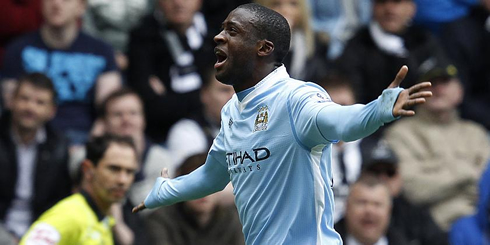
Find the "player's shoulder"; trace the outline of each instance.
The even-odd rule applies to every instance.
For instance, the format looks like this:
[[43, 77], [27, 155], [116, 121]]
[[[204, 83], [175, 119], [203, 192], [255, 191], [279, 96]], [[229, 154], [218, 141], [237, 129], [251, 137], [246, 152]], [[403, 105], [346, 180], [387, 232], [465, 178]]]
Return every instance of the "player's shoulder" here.
[[229, 112], [231, 105], [237, 104], [238, 102], [238, 97], [235, 92], [231, 98], [231, 99], [228, 100], [222, 108], [221, 113], [225, 112]]
[[330, 96], [324, 88], [317, 84], [312, 82], [303, 81], [295, 79], [289, 79], [286, 81], [287, 85], [287, 89], [286, 93], [289, 100], [296, 100], [294, 99], [302, 100], [306, 98], [312, 99], [318, 102], [331, 102]]

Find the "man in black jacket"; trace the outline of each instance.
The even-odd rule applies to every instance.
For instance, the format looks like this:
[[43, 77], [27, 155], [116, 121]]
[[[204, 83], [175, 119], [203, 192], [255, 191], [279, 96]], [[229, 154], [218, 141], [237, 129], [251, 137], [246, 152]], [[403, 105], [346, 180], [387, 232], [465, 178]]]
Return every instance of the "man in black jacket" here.
[[11, 106], [11, 115], [4, 115], [0, 121], [0, 176], [0, 222], [17, 238], [21, 237], [30, 225], [39, 215], [61, 199], [69, 195], [71, 191], [71, 180], [69, 176], [67, 163], [68, 157], [67, 141], [45, 125], [52, 119], [56, 112], [56, 93], [51, 80], [41, 73], [33, 73], [19, 79], [19, 83], [13, 95]]
[[417, 82], [419, 67], [426, 63], [432, 62], [431, 57], [445, 56], [442, 46], [428, 31], [410, 25], [416, 10], [416, 6], [413, 0], [373, 0], [373, 18], [369, 25], [359, 30], [348, 42], [343, 53], [336, 62], [336, 66], [350, 76], [349, 78], [353, 81], [360, 103], [367, 103], [378, 97], [378, 96], [388, 84], [386, 82], [396, 75], [400, 66], [407, 64], [410, 68], [404, 80], [404, 86], [408, 87]]
[[128, 85], [136, 91], [142, 98], [145, 106], [145, 113], [147, 124], [146, 132], [155, 142], [163, 142], [170, 127], [177, 121], [192, 112], [198, 112], [201, 108], [201, 103], [199, 97], [199, 91], [203, 82], [203, 69], [209, 64], [214, 64], [215, 60], [213, 36], [217, 33], [210, 33], [206, 20], [200, 11], [202, 0], [179, 1], [163, 0], [157, 0], [155, 12], [142, 19], [141, 25], [131, 32], [128, 53], [130, 62], [128, 70]]

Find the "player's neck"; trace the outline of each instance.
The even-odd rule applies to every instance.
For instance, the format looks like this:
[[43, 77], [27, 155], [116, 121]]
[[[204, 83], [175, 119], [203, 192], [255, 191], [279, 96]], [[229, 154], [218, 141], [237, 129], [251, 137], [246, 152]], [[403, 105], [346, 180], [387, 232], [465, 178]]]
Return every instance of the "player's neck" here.
[[79, 29], [76, 23], [72, 23], [74, 24], [69, 24], [63, 27], [57, 28], [44, 24], [41, 28], [41, 36], [46, 45], [52, 48], [59, 49], [64, 49], [70, 47], [73, 42], [79, 33]]
[[254, 70], [252, 76], [248, 79], [244, 80], [240, 82], [236, 82], [233, 86], [236, 93], [243, 91], [249, 88], [253, 87], [273, 71], [278, 67], [273, 63], [269, 63], [267, 64], [259, 64]]

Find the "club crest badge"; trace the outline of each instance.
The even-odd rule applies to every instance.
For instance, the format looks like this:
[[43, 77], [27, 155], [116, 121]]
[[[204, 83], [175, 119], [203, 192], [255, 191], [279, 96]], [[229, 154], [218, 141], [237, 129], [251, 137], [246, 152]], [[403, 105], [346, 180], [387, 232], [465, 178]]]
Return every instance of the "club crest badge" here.
[[268, 106], [263, 106], [259, 108], [255, 121], [253, 132], [255, 132], [267, 130], [269, 115]]

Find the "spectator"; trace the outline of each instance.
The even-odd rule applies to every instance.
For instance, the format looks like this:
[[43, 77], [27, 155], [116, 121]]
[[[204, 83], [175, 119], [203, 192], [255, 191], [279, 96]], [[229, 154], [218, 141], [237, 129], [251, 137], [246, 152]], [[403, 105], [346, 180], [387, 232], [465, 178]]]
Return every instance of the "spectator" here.
[[63, 137], [54, 132], [46, 123], [52, 119], [56, 112], [56, 93], [50, 79], [39, 73], [33, 73], [20, 78], [17, 86], [12, 96], [11, 113], [3, 116], [0, 121], [0, 174], [0, 221], [17, 239], [23, 235], [34, 220], [58, 201], [70, 194], [71, 190], [71, 181], [68, 171], [68, 151], [66, 141]]
[[458, 116], [457, 107], [461, 102], [463, 97], [462, 86], [457, 76], [457, 71], [455, 67], [442, 60], [438, 60], [425, 68], [425, 72], [421, 76], [421, 80], [432, 80], [432, 98], [428, 99], [426, 104], [417, 108], [417, 116], [410, 119], [399, 121], [386, 131], [386, 139], [400, 159], [400, 172], [404, 182], [406, 197], [415, 204], [429, 208], [432, 215], [437, 224], [446, 232], [454, 220], [460, 217], [474, 212], [477, 199], [477, 182], [488, 158], [490, 147], [485, 129], [480, 125], [473, 122], [463, 120]]
[[108, 215], [109, 210], [113, 204], [121, 201], [132, 183], [137, 166], [137, 159], [135, 146], [129, 137], [121, 137], [106, 135], [106, 136], [94, 138], [87, 143], [87, 157], [82, 164], [83, 172], [83, 177], [81, 191], [64, 199], [47, 211], [33, 224], [28, 232], [22, 239], [20, 244], [44, 244], [47, 240], [52, 244], [113, 244], [111, 228], [114, 224], [113, 218]]
[[0, 68], [1, 70], [5, 47], [16, 37], [30, 31], [33, 31], [39, 28], [42, 22], [41, 7], [41, 0], [3, 0], [0, 9], [0, 23], [2, 23], [0, 27]]
[[221, 109], [233, 95], [234, 91], [232, 86], [221, 83], [215, 78], [215, 72], [213, 68], [209, 67], [206, 77], [206, 81], [201, 89], [200, 96], [203, 107], [199, 112], [187, 118], [182, 119], [172, 126], [169, 132], [166, 143], [167, 146], [172, 155], [176, 165], [180, 165], [187, 157], [196, 154], [209, 151], [214, 139], [219, 134], [221, 119]]
[[476, 214], [463, 217], [455, 222], [452, 227], [450, 233], [450, 238], [451, 244], [466, 245], [481, 245], [490, 244], [490, 173], [490, 167], [487, 167], [487, 170], [483, 174], [480, 180], [479, 189], [479, 200]]
[[490, 0], [481, 0], [482, 4], [475, 8], [468, 16], [446, 24], [441, 31], [441, 39], [444, 40], [444, 46], [449, 56], [455, 63], [460, 75], [461, 80], [464, 86], [465, 96], [461, 108], [461, 117], [468, 119], [473, 120], [484, 125], [490, 131], [490, 101], [490, 70], [487, 68], [490, 67], [490, 23], [488, 20], [490, 16]]
[[83, 19], [83, 30], [89, 34], [105, 41], [111, 45], [115, 50], [115, 60], [120, 70], [125, 71], [129, 64], [127, 56], [127, 48], [129, 40], [129, 31], [138, 25], [143, 16], [147, 14], [150, 9], [149, 5], [153, 4], [153, 0], [108, 0], [96, 1], [92, 0], [87, 2], [88, 6]]
[[24, 35], [12, 43], [7, 49], [4, 59], [3, 75], [6, 77], [2, 84], [3, 88], [3, 96], [6, 101], [5, 106], [9, 107], [9, 96], [16, 83], [16, 78], [25, 73], [34, 72], [42, 72], [52, 79], [57, 92], [59, 105], [57, 114], [52, 123], [55, 127], [66, 134], [72, 145], [84, 144], [94, 121], [94, 104], [98, 104], [112, 91], [120, 86], [121, 80], [115, 64], [113, 51], [111, 47], [104, 43], [87, 35], [79, 30], [79, 20], [85, 9], [85, 0], [68, 0], [64, 1], [52, 0], [42, 0], [42, 11], [44, 22], [42, 26], [38, 31]]
[[[121, 136], [130, 136], [135, 144], [139, 165], [139, 169], [136, 173], [133, 185], [128, 191], [128, 201], [121, 207], [113, 207], [113, 212], [120, 212], [119, 217], [119, 223], [126, 225], [131, 230], [115, 230], [114, 235], [118, 244], [147, 244], [148, 240], [146, 232], [143, 227], [143, 220], [138, 216], [133, 215], [131, 212], [133, 205], [138, 203], [139, 200], [143, 199], [153, 186], [154, 180], [158, 177], [162, 167], [168, 168], [172, 173], [175, 171], [174, 162], [168, 151], [157, 144], [153, 143], [144, 133], [146, 124], [144, 116], [143, 103], [140, 97], [133, 91], [125, 87], [110, 94], [102, 105], [102, 120], [104, 123], [105, 132]], [[133, 238], [121, 234], [132, 234]]]
[[426, 31], [409, 25], [416, 11], [415, 3], [411, 0], [373, 0], [373, 20], [365, 27], [359, 30], [355, 35], [348, 43], [342, 55], [337, 62], [338, 68], [350, 75], [358, 94], [360, 103], [367, 103], [377, 98], [380, 93], [386, 86], [385, 82], [390, 81], [390, 78], [395, 76], [402, 65], [408, 65], [410, 69], [405, 79], [405, 86], [413, 85], [417, 80], [417, 71], [421, 65], [433, 56], [439, 57], [444, 55], [441, 46], [432, 35]]
[[133, 204], [137, 204], [139, 200], [144, 199], [153, 186], [155, 179], [160, 176], [159, 174], [162, 167], [166, 167], [173, 174], [176, 168], [173, 164], [173, 160], [167, 150], [152, 142], [144, 133], [146, 123], [144, 118], [143, 103], [140, 97], [133, 91], [126, 88], [122, 88], [110, 94], [102, 105], [102, 120], [105, 127], [104, 132], [122, 136], [127, 136], [131, 137], [136, 147], [138, 159], [140, 165], [135, 177], [134, 183], [128, 192], [129, 199]]
[[318, 32], [322, 32], [328, 34], [329, 38], [329, 47], [327, 56], [331, 60], [338, 58], [342, 53], [347, 42], [359, 28], [367, 24], [371, 18], [371, 10], [372, 0], [344, 0], [340, 1], [334, 0], [309, 0], [309, 3], [312, 10], [311, 19], [312, 19], [313, 29]]
[[[242, 227], [239, 220], [235, 206], [224, 206], [220, 205], [216, 193], [203, 198], [179, 203], [158, 209], [148, 216], [147, 223], [151, 244], [193, 245], [205, 245], [209, 244], [218, 245], [237, 245], [244, 244], [244, 238], [241, 231]], [[186, 175], [199, 167], [205, 162], [207, 153], [189, 156], [177, 170], [178, 176]]]
[[403, 182], [399, 172], [398, 159], [386, 142], [375, 137], [371, 136], [362, 140], [361, 147], [363, 154], [363, 173], [371, 174], [384, 181], [389, 188], [393, 204], [391, 214], [391, 221], [390, 225], [399, 230], [411, 244], [424, 245], [444, 245], [448, 244], [447, 236], [437, 225], [426, 208], [416, 206], [409, 202], [403, 192]]
[[272, 9], [284, 16], [288, 22], [292, 32], [290, 49], [283, 62], [292, 78], [308, 81], [318, 82], [321, 77], [325, 76], [325, 72], [327, 65], [327, 60], [325, 56], [327, 49], [328, 41], [325, 35], [320, 35], [319, 33], [315, 33], [311, 27], [310, 20], [311, 13], [308, 7], [307, 0], [255, 0], [255, 2]]
[[408, 244], [404, 237], [396, 228], [389, 226], [390, 220], [390, 215], [392, 204], [389, 188], [381, 180], [369, 175], [363, 175], [351, 186], [347, 202], [345, 217], [335, 224], [335, 228], [340, 234], [345, 245], [367, 244], [368, 245], [382, 244], [395, 245], [401, 245]]
[[199, 98], [199, 90], [202, 85], [202, 73], [205, 66], [214, 63], [215, 59], [213, 51], [214, 46], [203, 15], [199, 11], [202, 0], [158, 0], [156, 12], [145, 17], [141, 25], [131, 33], [129, 48], [130, 67], [128, 71], [129, 85], [137, 91], [144, 101], [145, 106], [148, 135], [157, 142], [163, 142], [171, 125], [190, 113], [201, 109], [201, 104]]
[[[135, 92], [127, 88], [121, 88], [108, 95], [106, 99], [101, 106], [101, 115], [102, 127], [93, 133], [96, 135], [101, 135], [105, 133], [109, 133], [114, 135], [130, 137], [134, 142], [137, 154], [139, 166], [138, 170], [135, 175], [134, 183], [128, 191], [128, 200], [121, 204], [115, 204], [111, 209], [111, 214], [113, 214], [117, 221], [114, 230], [114, 236], [117, 244], [147, 244], [146, 234], [143, 228], [141, 217], [130, 214], [132, 206], [145, 196], [148, 191], [153, 187], [154, 179], [158, 177], [161, 169], [164, 166], [174, 172], [173, 161], [166, 149], [154, 143], [144, 135], [145, 123], [142, 100]], [[73, 172], [79, 169], [79, 164], [85, 157], [85, 149], [82, 148], [73, 155], [77, 155], [71, 161]]]
[[[339, 221], [344, 215], [347, 198], [349, 191], [349, 186], [355, 182], [359, 176], [361, 169], [362, 160], [361, 155], [360, 144], [361, 140], [344, 142], [340, 141], [336, 144], [332, 144], [332, 157], [331, 161], [332, 165], [334, 200], [335, 204], [334, 215], [334, 222]], [[345, 75], [341, 74], [337, 71], [330, 71], [328, 76], [323, 79], [320, 85], [326, 90], [334, 102], [341, 105], [353, 105], [356, 101], [352, 85]]]

